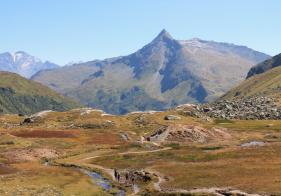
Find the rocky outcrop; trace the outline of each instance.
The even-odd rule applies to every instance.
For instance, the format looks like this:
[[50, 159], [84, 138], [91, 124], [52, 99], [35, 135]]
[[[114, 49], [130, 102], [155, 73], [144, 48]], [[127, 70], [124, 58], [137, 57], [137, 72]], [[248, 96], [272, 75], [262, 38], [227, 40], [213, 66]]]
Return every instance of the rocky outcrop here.
[[207, 116], [208, 117], [222, 119], [231, 119], [254, 120], [277, 120], [281, 119], [281, 107], [277, 106], [277, 102], [274, 98], [264, 97], [251, 97], [251, 98], [232, 100], [219, 100], [213, 103], [208, 104], [196, 105], [190, 105], [187, 107], [177, 108], [184, 114], [196, 117], [202, 118]]
[[175, 125], [163, 126], [158, 129], [153, 133], [150, 136], [146, 137], [147, 140], [158, 143], [165, 143], [173, 142], [187, 143], [185, 142], [205, 143], [216, 140], [227, 139], [231, 137], [229, 133], [225, 130], [217, 128], [207, 129], [204, 128], [199, 126], [191, 125], [185, 125], [177, 124]]
[[143, 170], [136, 170], [132, 169], [120, 170], [114, 169], [114, 176], [115, 180], [122, 184], [133, 185], [137, 182], [143, 182], [141, 183], [147, 182], [152, 180], [152, 177], [150, 173]]
[[164, 117], [164, 120], [179, 120], [182, 119], [178, 116], [172, 115], [168, 115]]

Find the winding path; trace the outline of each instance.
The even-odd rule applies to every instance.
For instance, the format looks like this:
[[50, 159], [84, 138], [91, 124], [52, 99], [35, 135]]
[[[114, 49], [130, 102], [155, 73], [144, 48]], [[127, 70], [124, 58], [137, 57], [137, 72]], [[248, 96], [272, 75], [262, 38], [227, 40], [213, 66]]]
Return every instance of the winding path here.
[[[144, 151], [137, 151], [125, 152], [114, 154], [115, 155], [123, 155], [136, 154], [140, 154], [153, 153], [163, 151], [170, 150], [173, 148], [169, 147], [167, 147], [163, 148], [154, 150]], [[84, 160], [88, 160], [97, 158], [101, 157], [114, 156], [111, 154], [109, 155], [100, 155], [89, 157], [82, 159], [82, 161]]]
[[[82, 162], [85, 161], [102, 157], [107, 157], [117, 155], [124, 155], [137, 154], [141, 154], [152, 153], [164, 151], [170, 150], [173, 148], [169, 147], [165, 147], [163, 148], [154, 150], [140, 151], [123, 152], [121, 153], [106, 155], [98, 155], [85, 158], [81, 160]], [[102, 166], [93, 164], [89, 164], [89, 166], [102, 170], [108, 174], [109, 175], [110, 175], [113, 181], [117, 181], [116, 180], [114, 176], [114, 170], [109, 168], [106, 168]], [[135, 186], [131, 187], [133, 188], [133, 193], [134, 195], [138, 193], [140, 191], [139, 187], [135, 185]], [[86, 165], [88, 165], [87, 162]], [[159, 146], [158, 144], [157, 146]], [[160, 188], [160, 185], [159, 186]]]
[[[262, 195], [256, 194], [251, 194], [238, 190], [227, 187], [228, 188], [211, 187], [213, 188], [201, 188], [188, 190], [184, 189], [165, 189], [161, 187], [161, 184], [166, 181], [165, 177], [160, 173], [152, 169], [147, 169], [145, 170], [158, 178], [158, 181], [153, 184], [155, 190], [156, 190], [163, 193], [183, 193], [192, 194], [199, 193], [212, 194], [218, 196], [224, 196], [227, 194], [239, 195], [248, 196], [260, 196]], [[96, 168], [103, 171], [109, 175], [110, 177], [111, 175], [112, 180], [116, 182], [116, 180], [114, 176], [114, 170], [109, 168], [104, 167], [99, 165], [87, 163], [82, 162], [85, 161], [102, 157], [106, 157], [118, 155], [142, 154], [165, 151], [173, 149], [170, 147], [165, 147], [163, 148], [154, 150], [140, 151], [123, 152], [114, 154], [106, 155], [98, 155], [85, 158], [80, 160], [79, 162], [81, 162], [85, 165], [91, 167]], [[133, 191], [132, 195], [137, 195], [140, 190], [138, 186], [134, 186], [132, 187]], [[157, 146], [160, 147], [159, 143]]]
[[[166, 181], [165, 177], [160, 173], [151, 169], [147, 169], [146, 171], [154, 175], [158, 178], [158, 181], [153, 184], [155, 190], [165, 193], [187, 193], [191, 194], [196, 193], [203, 193], [212, 194], [218, 196], [223, 196], [226, 194], [230, 194], [248, 196], [261, 196], [257, 194], [251, 194], [243, 192], [244, 191], [237, 190], [230, 188], [221, 188], [217, 187], [207, 188], [201, 188], [189, 190], [181, 189], [165, 189], [161, 188], [161, 184]], [[106, 157], [120, 155], [141, 154], [152, 153], [170, 150], [173, 148], [169, 147], [165, 147], [158, 149], [154, 150], [140, 151], [135, 151], [123, 152], [114, 154], [106, 155], [98, 155], [85, 158], [80, 160], [81, 162], [102, 157]], [[83, 164], [102, 170], [112, 177], [112, 181], [116, 181], [115, 177], [114, 176], [114, 170], [109, 168], [106, 168], [102, 166], [93, 164], [85, 163]], [[133, 195], [137, 194], [140, 190], [137, 186], [133, 186]], [[158, 147], [161, 147], [161, 145], [153, 142], [149, 142], [151, 143]], [[147, 141], [144, 141], [142, 137], [141, 139], [141, 143], [147, 143]]]

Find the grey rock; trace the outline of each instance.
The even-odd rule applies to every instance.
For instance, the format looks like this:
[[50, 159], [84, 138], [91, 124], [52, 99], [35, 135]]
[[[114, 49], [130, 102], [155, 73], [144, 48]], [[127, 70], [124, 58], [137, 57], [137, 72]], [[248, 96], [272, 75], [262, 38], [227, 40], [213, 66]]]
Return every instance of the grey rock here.
[[182, 119], [178, 116], [172, 115], [168, 115], [164, 117], [164, 120], [179, 120]]
[[219, 100], [215, 102], [199, 105], [192, 108], [196, 111], [189, 111], [189, 113], [194, 114], [193, 116], [199, 117], [206, 116], [214, 118], [231, 119], [254, 120], [277, 120], [281, 119], [281, 108], [276, 104], [276, 100], [274, 98], [264, 97], [251, 97], [249, 98], [233, 100]]

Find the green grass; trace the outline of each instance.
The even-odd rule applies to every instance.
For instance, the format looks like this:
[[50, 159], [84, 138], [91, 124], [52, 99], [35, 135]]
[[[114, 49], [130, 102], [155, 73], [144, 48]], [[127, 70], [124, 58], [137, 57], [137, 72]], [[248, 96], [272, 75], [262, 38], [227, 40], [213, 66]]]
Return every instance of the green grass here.
[[213, 121], [217, 124], [230, 124], [234, 123], [234, 121], [226, 119], [216, 119]]
[[224, 147], [218, 146], [208, 146], [206, 147], [201, 147], [202, 150], [208, 150], [206, 151], [217, 150], [221, 149]]
[[180, 144], [178, 143], [171, 143], [166, 145], [166, 146], [170, 147], [174, 149], [180, 149]]

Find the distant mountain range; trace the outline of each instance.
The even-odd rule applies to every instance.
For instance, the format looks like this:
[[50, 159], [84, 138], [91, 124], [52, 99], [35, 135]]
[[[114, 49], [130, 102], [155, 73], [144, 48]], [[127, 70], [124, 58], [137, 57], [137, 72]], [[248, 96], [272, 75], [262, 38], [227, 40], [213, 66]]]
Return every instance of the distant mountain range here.
[[244, 80], [249, 69], [256, 64], [270, 58], [270, 56], [243, 46], [239, 46], [232, 44], [196, 39], [181, 41], [176, 40], [164, 29], [153, 41], [131, 55], [103, 60], [97, 60], [65, 67], [62, 67], [51, 70], [43, 70], [34, 75], [32, 79], [46, 85], [67, 96], [75, 99], [88, 106], [99, 108], [111, 113], [119, 114], [123, 114], [130, 111], [141, 110], [161, 110], [172, 107], [184, 103], [193, 103], [210, 101], [220, 96], [239, 83]]
[[0, 71], [0, 114], [5, 113], [13, 113], [30, 114], [38, 112], [44, 110], [50, 110], [63, 111], [71, 109], [80, 106], [79, 104], [67, 98], [65, 98], [56, 92], [41, 84], [34, 81], [29, 80], [14, 73]]
[[59, 66], [55, 64], [48, 61], [44, 62], [41, 61], [41, 60], [22, 51], [17, 51], [19, 52], [11, 53], [7, 52], [3, 53], [0, 54], [0, 71], [7, 71], [17, 73], [27, 78], [29, 78], [36, 73], [41, 70], [51, 69], [58, 68]]

